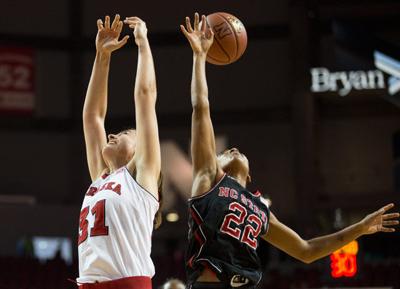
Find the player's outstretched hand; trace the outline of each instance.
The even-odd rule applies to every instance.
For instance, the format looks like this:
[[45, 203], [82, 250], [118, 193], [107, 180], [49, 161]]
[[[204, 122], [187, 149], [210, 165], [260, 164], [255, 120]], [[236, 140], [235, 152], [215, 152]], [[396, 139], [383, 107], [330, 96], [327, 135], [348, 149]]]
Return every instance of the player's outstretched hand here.
[[185, 18], [186, 23], [186, 29], [184, 25], [180, 25], [181, 30], [185, 36], [188, 40], [191, 46], [194, 53], [197, 54], [204, 54], [206, 55], [213, 42], [214, 36], [213, 30], [209, 28], [207, 24], [205, 15], [202, 15], [200, 23], [199, 15], [196, 11], [194, 18], [194, 28], [192, 27], [189, 16]]
[[134, 16], [135, 17], [127, 17], [124, 21], [125, 24], [129, 25], [130, 28], [133, 29], [133, 33], [135, 38], [135, 43], [139, 46], [146, 42], [147, 40], [147, 29], [146, 24], [143, 20], [138, 17]]
[[379, 232], [393, 232], [396, 230], [392, 227], [399, 224], [398, 218], [399, 220], [399, 213], [390, 213], [386, 214], [386, 212], [394, 207], [393, 202], [372, 213], [368, 215], [360, 222], [362, 226], [363, 234], [371, 234]]
[[117, 13], [111, 25], [110, 23], [110, 17], [107, 15], [104, 22], [100, 19], [97, 20], [98, 32], [96, 38], [96, 48], [98, 52], [105, 53], [110, 53], [120, 48], [126, 44], [129, 36], [125, 36], [122, 40], [118, 40], [120, 36], [121, 30], [122, 32], [123, 23], [120, 19], [120, 17]]

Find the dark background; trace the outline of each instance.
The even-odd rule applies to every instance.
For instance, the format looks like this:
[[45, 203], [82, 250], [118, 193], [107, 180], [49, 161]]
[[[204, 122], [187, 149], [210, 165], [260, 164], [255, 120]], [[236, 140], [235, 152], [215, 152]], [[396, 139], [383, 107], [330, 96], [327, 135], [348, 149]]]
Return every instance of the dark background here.
[[[117, 13], [123, 17], [136, 15], [147, 21], [157, 74], [159, 128], [163, 144], [172, 143], [184, 153], [188, 154], [191, 107], [190, 102], [191, 50], [178, 29], [185, 17], [197, 11], [202, 14], [223, 11], [236, 15], [245, 24], [249, 38], [247, 50], [238, 62], [224, 67], [208, 65], [207, 71], [210, 99], [215, 130], [224, 145], [239, 147], [249, 158], [253, 182], [251, 188], [258, 188], [272, 199], [272, 211], [285, 223], [307, 238], [334, 231], [335, 214], [340, 209], [344, 226], [359, 220], [366, 214], [389, 202], [399, 204], [400, 154], [400, 109], [394, 104], [400, 96], [394, 96], [388, 100], [387, 90], [354, 90], [343, 98], [335, 92], [316, 94], [310, 92], [310, 67], [326, 67], [332, 71], [374, 70], [373, 51], [377, 49], [400, 61], [400, 2], [387, 0], [352, 0], [290, 1], [286, 0], [208, 1], [105, 1], [51, 0], [29, 1], [2, 0], [0, 8], [0, 47], [28, 47], [34, 49], [35, 89], [35, 110], [30, 116], [0, 111], [1, 159], [0, 180], [0, 259], [3, 274], [0, 283], [7, 288], [67, 288], [75, 285], [64, 280], [76, 277], [78, 265], [44, 264], [16, 256], [16, 243], [24, 236], [62, 236], [71, 238], [76, 247], [78, 217], [83, 195], [90, 182], [86, 163], [81, 120], [81, 111], [95, 53], [96, 19]], [[399, 233], [363, 237], [360, 241], [359, 275], [351, 280], [345, 278], [335, 281], [331, 278], [328, 257], [311, 265], [304, 265], [266, 245], [259, 249], [267, 269], [261, 288], [307, 288], [327, 286], [392, 286], [399, 288]], [[153, 253], [156, 266], [155, 288], [170, 276], [184, 278], [182, 258], [186, 240], [186, 198], [188, 191], [174, 183], [173, 171], [164, 189], [169, 200], [164, 213], [177, 212], [181, 219], [176, 223], [166, 223], [154, 234]], [[110, 133], [134, 125], [132, 94], [136, 69], [137, 50], [131, 38], [128, 45], [113, 54], [110, 76], [107, 127]], [[21, 270], [25, 272], [27, 282], [20, 284]], [[122, 34], [131, 33], [125, 27]]]

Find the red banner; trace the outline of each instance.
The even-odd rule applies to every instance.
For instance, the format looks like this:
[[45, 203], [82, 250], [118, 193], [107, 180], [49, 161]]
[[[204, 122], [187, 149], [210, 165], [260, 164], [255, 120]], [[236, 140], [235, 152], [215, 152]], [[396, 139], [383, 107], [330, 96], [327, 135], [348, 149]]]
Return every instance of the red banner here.
[[35, 96], [34, 83], [34, 63], [33, 50], [28, 48], [0, 47], [0, 112], [32, 113], [34, 106]]

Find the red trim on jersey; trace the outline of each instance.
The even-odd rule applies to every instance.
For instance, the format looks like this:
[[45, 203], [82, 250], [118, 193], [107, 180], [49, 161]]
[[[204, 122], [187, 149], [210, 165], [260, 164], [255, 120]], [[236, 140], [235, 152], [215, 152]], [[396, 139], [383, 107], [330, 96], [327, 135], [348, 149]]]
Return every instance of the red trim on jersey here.
[[109, 175], [108, 173], [104, 173], [101, 177], [102, 179], [106, 179]]
[[194, 234], [195, 237], [198, 242], [199, 242], [200, 246], [202, 246], [205, 242], [206, 241], [202, 239], [197, 230]]
[[190, 212], [192, 216], [192, 217], [196, 223], [197, 225], [201, 225], [203, 222], [201, 218], [201, 216], [199, 216], [197, 212], [194, 208], [190, 208]]
[[190, 259], [189, 258], [188, 264], [192, 269], [193, 267], [193, 260], [195, 256], [194, 254]]
[[135, 277], [130, 277], [113, 280], [109, 281], [94, 283], [84, 283], [79, 285], [79, 289], [152, 289], [152, 282], [150, 277], [146, 276], [133, 276]]
[[258, 197], [259, 197], [261, 196], [261, 192], [257, 190], [258, 191], [253, 192], [250, 192], [253, 196]]

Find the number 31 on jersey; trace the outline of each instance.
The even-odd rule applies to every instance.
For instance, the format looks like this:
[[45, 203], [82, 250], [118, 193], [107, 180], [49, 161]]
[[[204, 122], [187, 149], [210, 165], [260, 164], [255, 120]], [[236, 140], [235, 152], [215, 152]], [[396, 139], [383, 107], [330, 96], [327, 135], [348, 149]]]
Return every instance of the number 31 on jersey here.
[[108, 235], [109, 228], [105, 224], [105, 220], [106, 214], [105, 210], [106, 200], [105, 199], [97, 201], [90, 211], [90, 206], [85, 207], [80, 213], [79, 228], [80, 230], [78, 240], [78, 247], [82, 243], [88, 238], [89, 234], [88, 229], [88, 222], [87, 217], [90, 212], [95, 218], [93, 226], [90, 230], [90, 237], [101, 236]]

